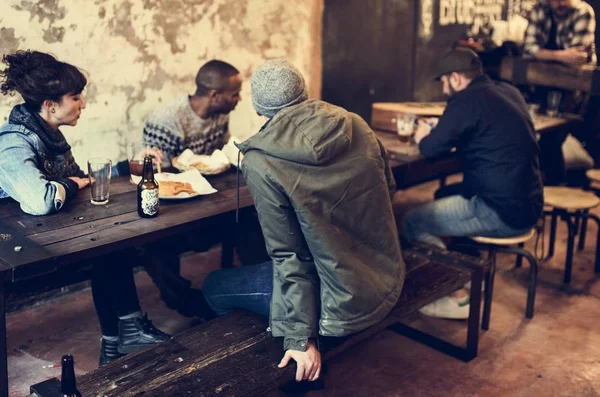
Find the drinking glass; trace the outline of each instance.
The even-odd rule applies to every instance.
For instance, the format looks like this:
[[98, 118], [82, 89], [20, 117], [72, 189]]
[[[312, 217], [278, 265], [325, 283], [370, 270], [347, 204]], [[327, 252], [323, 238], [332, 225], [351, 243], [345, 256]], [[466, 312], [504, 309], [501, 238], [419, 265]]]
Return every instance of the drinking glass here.
[[398, 137], [401, 142], [408, 145], [411, 144], [412, 137], [414, 133], [415, 128], [416, 116], [411, 114], [398, 114], [396, 120], [396, 124]]
[[531, 103], [527, 105], [529, 114], [533, 122], [535, 123], [536, 119], [540, 106], [539, 104]]
[[[144, 158], [146, 154], [152, 155], [152, 150], [149, 149], [151, 148], [140, 143], [127, 143], [127, 155], [129, 164], [130, 176], [130, 182], [134, 184], [139, 183], [139, 178], [143, 175]], [[155, 173], [162, 173], [162, 165], [158, 163], [153, 163]]]
[[559, 91], [552, 91], [548, 93], [547, 102], [547, 114], [552, 117], [557, 117], [559, 114], [559, 109], [561, 101], [561, 92]]
[[134, 184], [138, 184], [134, 181], [134, 177], [141, 177], [143, 172], [143, 168], [144, 160], [143, 156], [139, 158], [134, 157], [145, 147], [141, 144], [129, 143], [127, 145], [127, 155], [129, 164], [130, 176], [130, 182]]
[[106, 158], [93, 158], [88, 161], [88, 172], [91, 190], [91, 203], [94, 205], [106, 205], [109, 201], [109, 193], [112, 162]]

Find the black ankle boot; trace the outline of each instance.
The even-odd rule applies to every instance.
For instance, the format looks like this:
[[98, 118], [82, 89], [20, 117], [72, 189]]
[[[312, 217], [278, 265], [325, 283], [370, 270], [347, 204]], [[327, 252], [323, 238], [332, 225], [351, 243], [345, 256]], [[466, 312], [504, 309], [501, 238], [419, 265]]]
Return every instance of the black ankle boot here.
[[118, 348], [119, 343], [117, 339], [117, 341], [108, 341], [103, 338], [101, 340], [101, 344], [99, 362], [99, 366], [102, 366], [106, 364], [119, 358], [124, 356], [124, 354], [119, 353]]
[[169, 340], [171, 336], [155, 328], [145, 314], [143, 317], [139, 317], [123, 320], [119, 320], [119, 335], [118, 352], [124, 354], [137, 352], [149, 346]]

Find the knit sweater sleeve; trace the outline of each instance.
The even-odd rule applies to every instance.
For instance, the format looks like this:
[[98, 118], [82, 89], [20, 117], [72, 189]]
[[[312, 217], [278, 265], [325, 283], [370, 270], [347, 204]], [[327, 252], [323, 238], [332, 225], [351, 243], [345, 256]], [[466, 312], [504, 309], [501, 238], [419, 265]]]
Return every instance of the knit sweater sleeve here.
[[149, 120], [145, 125], [143, 131], [143, 145], [151, 147], [155, 147], [161, 150], [166, 160], [170, 162], [172, 158], [179, 155], [183, 150], [183, 141], [172, 128], [157, 122], [153, 120]]

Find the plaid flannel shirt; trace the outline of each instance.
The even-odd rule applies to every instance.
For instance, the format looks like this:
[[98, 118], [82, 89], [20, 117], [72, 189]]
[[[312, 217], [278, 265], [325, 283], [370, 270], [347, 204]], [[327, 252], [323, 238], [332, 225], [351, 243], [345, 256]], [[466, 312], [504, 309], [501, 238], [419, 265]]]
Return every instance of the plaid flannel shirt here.
[[[557, 21], [557, 32], [556, 43], [559, 49], [566, 49], [571, 47], [582, 46], [588, 47], [591, 53], [589, 63], [596, 64], [597, 60], [595, 50], [595, 34], [596, 22], [593, 8], [587, 3], [581, 0], [575, 0], [574, 7], [565, 19]], [[538, 4], [532, 9], [529, 20], [529, 25], [525, 33], [524, 46], [525, 53], [531, 55], [535, 54], [539, 49], [543, 49], [548, 44], [552, 21], [552, 11], [547, 0], [540, 0]]]

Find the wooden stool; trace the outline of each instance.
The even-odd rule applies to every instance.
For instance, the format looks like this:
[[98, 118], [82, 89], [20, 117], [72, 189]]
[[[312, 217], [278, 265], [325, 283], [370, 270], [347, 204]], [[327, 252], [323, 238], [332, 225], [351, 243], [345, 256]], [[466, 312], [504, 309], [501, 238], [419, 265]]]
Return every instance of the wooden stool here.
[[583, 251], [586, 236], [588, 219], [594, 220], [598, 226], [597, 246], [595, 260], [595, 273], [600, 272], [600, 225], [600, 219], [595, 215], [589, 213], [590, 209], [594, 208], [600, 204], [600, 199], [593, 193], [574, 188], [552, 186], [544, 188], [544, 205], [553, 208], [550, 212], [545, 211], [543, 215], [551, 216], [551, 227], [548, 257], [552, 257], [554, 253], [556, 234], [557, 221], [559, 216], [567, 224], [568, 230], [568, 237], [564, 281], [565, 284], [571, 282], [573, 254], [575, 238], [579, 228], [579, 221], [581, 218], [581, 231], [578, 249]]
[[591, 180], [589, 181], [596, 182], [600, 182], [600, 169], [591, 169], [586, 172], [586, 174], [587, 178]]
[[[530, 264], [527, 300], [525, 314], [526, 318], [533, 319], [537, 279], [538, 262], [536, 256], [523, 249], [525, 243], [536, 236], [536, 230], [533, 228], [526, 233], [518, 236], [502, 238], [498, 238], [474, 236], [470, 238], [478, 244], [482, 248], [488, 250], [491, 263], [491, 267], [490, 272], [486, 274], [485, 279], [484, 308], [482, 322], [482, 329], [487, 330], [489, 329], [494, 282], [496, 267], [496, 254], [499, 252], [516, 254], [519, 259], [523, 257], [527, 258]], [[520, 267], [520, 261], [518, 261], [516, 266]]]

